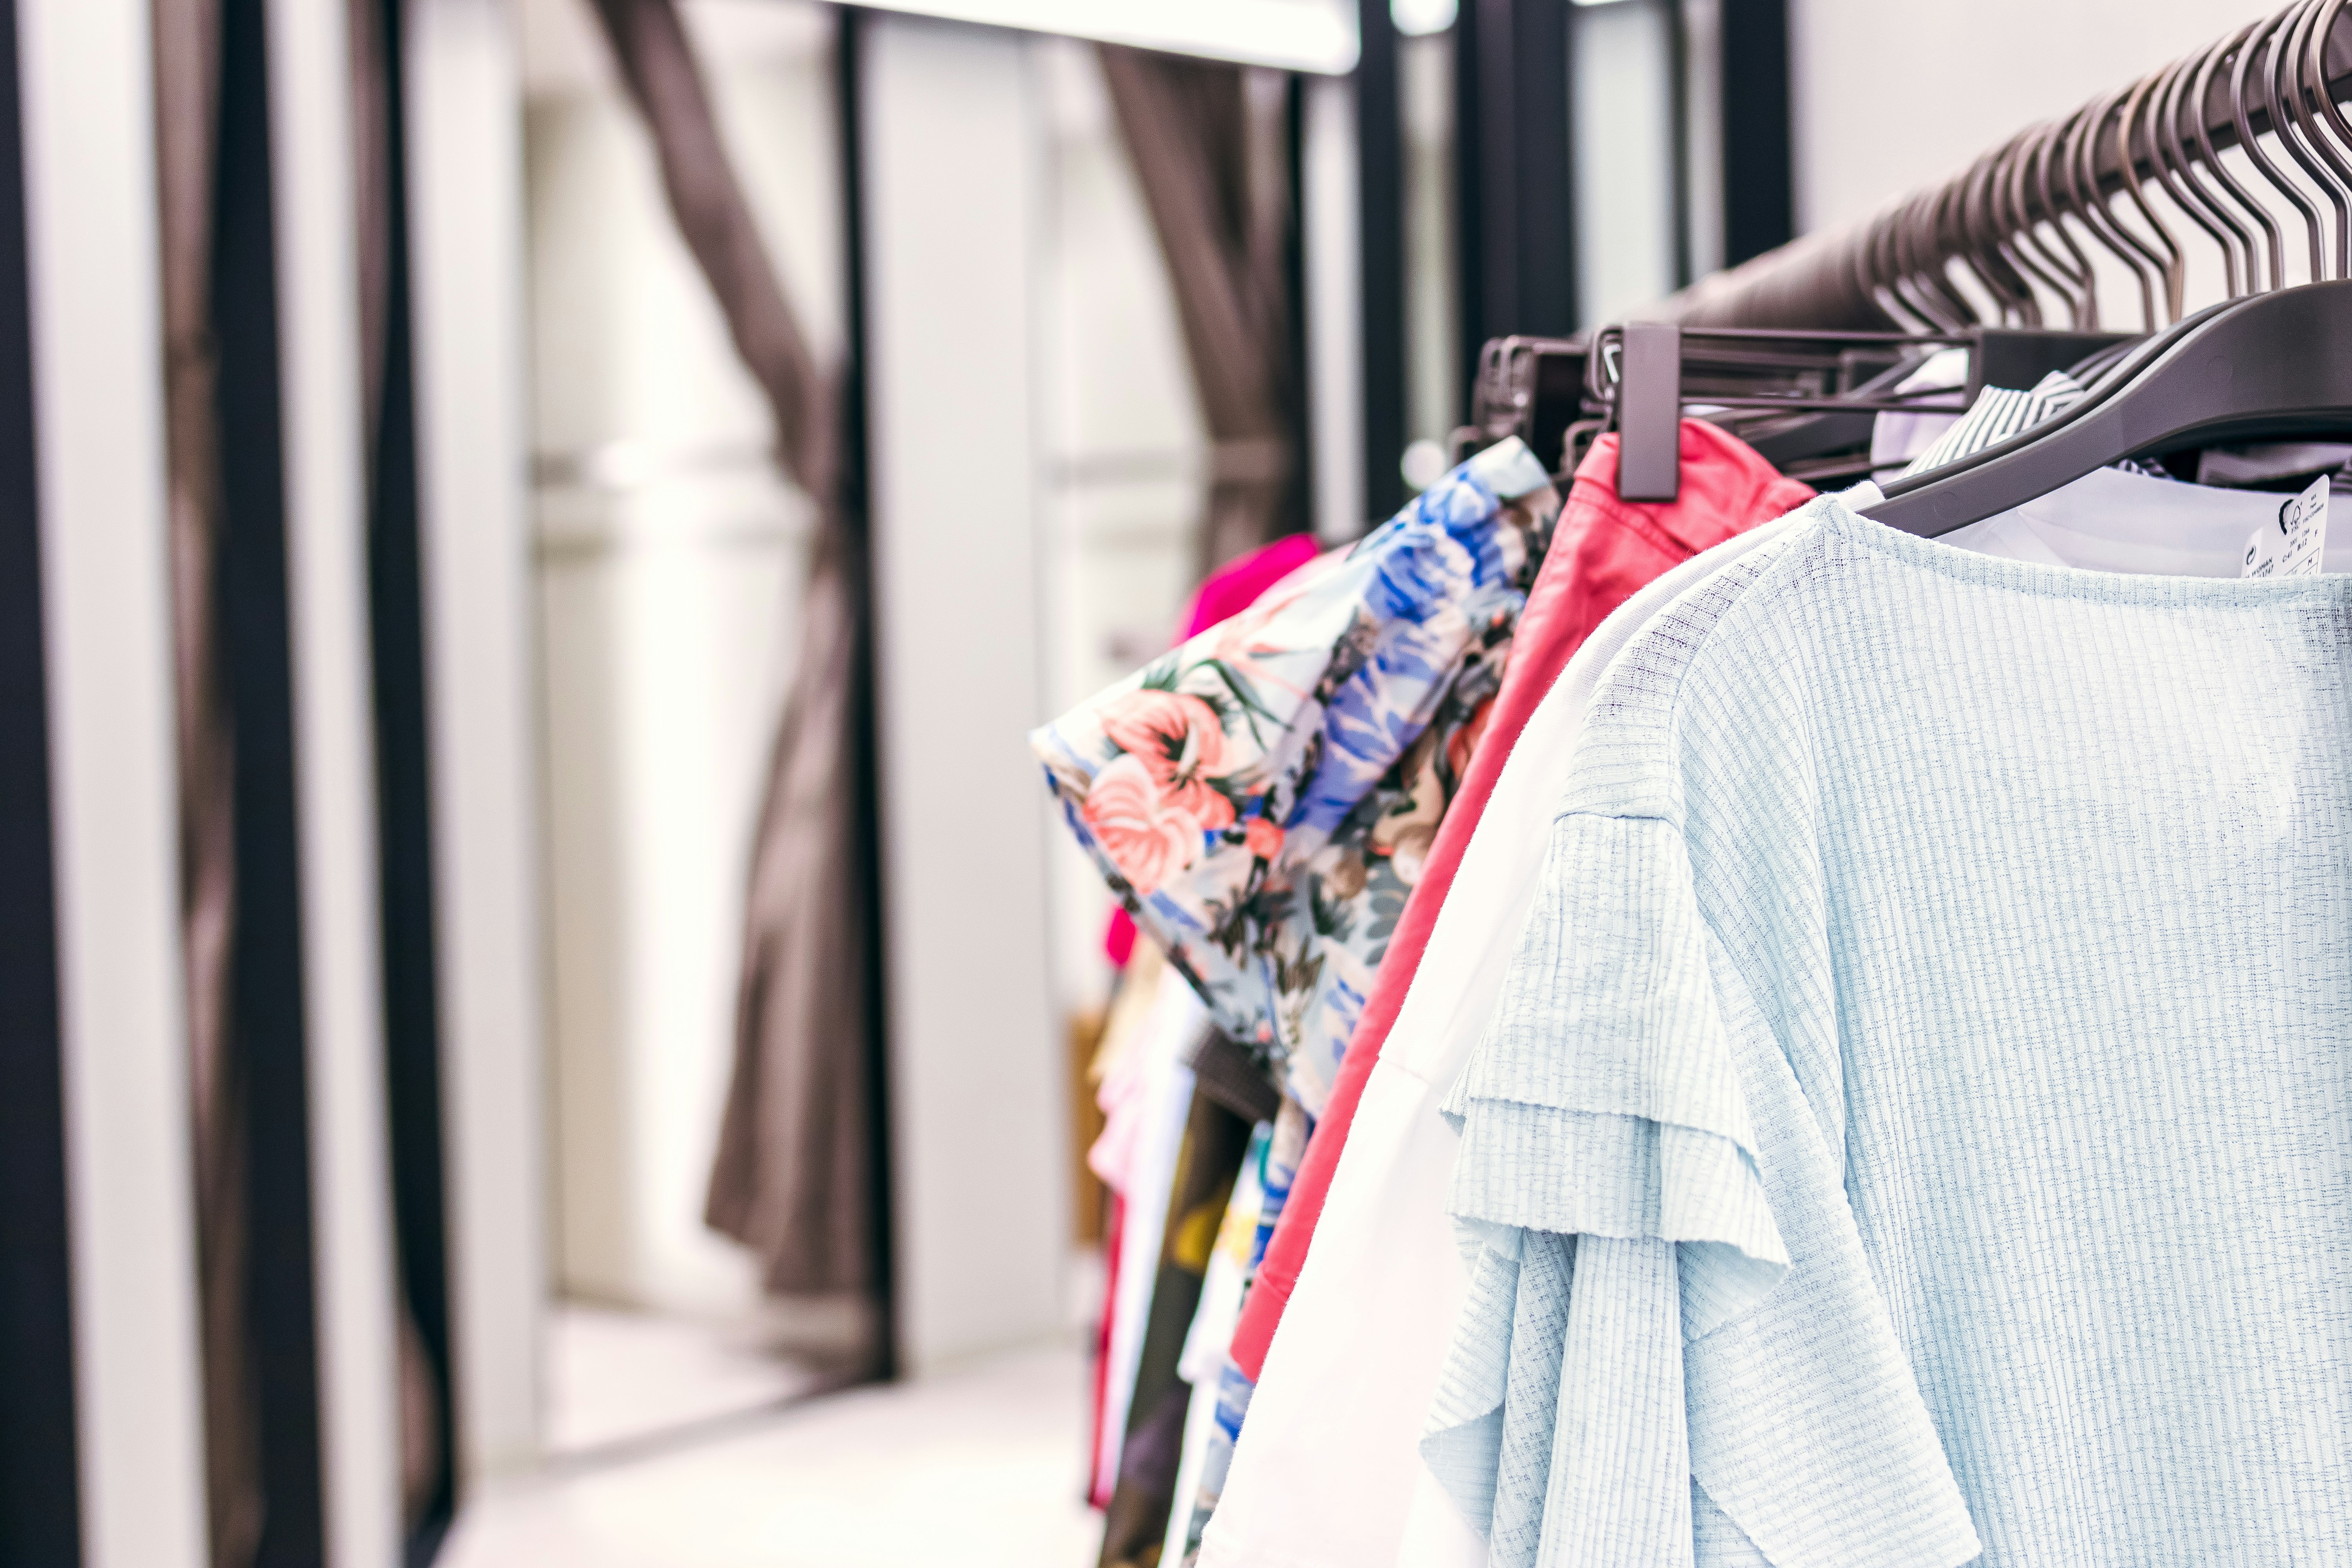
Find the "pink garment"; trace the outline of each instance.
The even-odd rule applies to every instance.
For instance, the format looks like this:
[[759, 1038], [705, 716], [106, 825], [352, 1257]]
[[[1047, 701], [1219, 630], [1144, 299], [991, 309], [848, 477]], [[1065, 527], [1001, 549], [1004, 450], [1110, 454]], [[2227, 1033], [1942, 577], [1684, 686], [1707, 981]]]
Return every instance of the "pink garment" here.
[[[1311, 533], [1298, 533], [1284, 537], [1234, 559], [1207, 576], [1186, 606], [1181, 630], [1175, 640], [1179, 644], [1247, 608], [1276, 584], [1316, 559], [1318, 546]], [[1131, 919], [1123, 909], [1113, 910], [1103, 939], [1105, 954], [1115, 967], [1124, 968], [1130, 959], [1138, 933]]]
[[1118, 1298], [1119, 1258], [1125, 1216], [1125, 1198], [1115, 1191], [1108, 1195], [1108, 1219], [1103, 1247], [1106, 1267], [1102, 1306], [1093, 1337], [1094, 1363], [1090, 1383], [1090, 1417], [1088, 1504], [1098, 1510], [1108, 1509], [1116, 1483], [1115, 1466], [1106, 1464], [1107, 1447], [1105, 1425], [1108, 1405], [1108, 1382], [1114, 1305]]
[[1784, 515], [1813, 497], [1811, 488], [1782, 476], [1744, 442], [1703, 420], [1681, 422], [1679, 497], [1672, 503], [1629, 503], [1615, 494], [1617, 437], [1603, 435], [1580, 465], [1517, 628], [1491, 716], [1402, 912], [1236, 1327], [1232, 1356], [1243, 1373], [1255, 1382], [1299, 1274], [1357, 1104], [1389, 1030], [1395, 1022], [1466, 845], [1514, 743], [1557, 676], [1593, 628], [1627, 598], [1669, 568], [1738, 533]]

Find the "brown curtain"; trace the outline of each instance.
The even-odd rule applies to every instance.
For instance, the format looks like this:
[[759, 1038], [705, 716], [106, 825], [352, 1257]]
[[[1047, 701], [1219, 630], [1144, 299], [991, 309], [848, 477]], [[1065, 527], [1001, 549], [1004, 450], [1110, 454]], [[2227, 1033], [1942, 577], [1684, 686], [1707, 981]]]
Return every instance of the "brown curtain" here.
[[1300, 442], [1304, 402], [1290, 296], [1295, 246], [1287, 79], [1276, 73], [1103, 44], [1099, 48], [1110, 98], [1149, 207], [1171, 280], [1197, 395], [1213, 445], [1210, 491], [1198, 538], [1197, 567], [1203, 574], [1260, 544], [1307, 527]]
[[837, 388], [819, 369], [761, 245], [672, 0], [593, 0], [631, 96], [650, 127], [672, 216], [719, 305], [737, 351], [771, 405], [782, 470], [814, 501], [817, 518], [797, 667], [773, 749], [751, 856], [732, 1074], [707, 1201], [706, 1222], [758, 1253], [771, 1293], [795, 1296], [872, 1293], [879, 1280], [867, 1051], [867, 889], [858, 854], [860, 652], [866, 640], [862, 555], [841, 510]]
[[174, 623], [176, 725], [185, 1006], [191, 1064], [207, 1491], [212, 1563], [223, 1568], [250, 1561], [263, 1521], [256, 1385], [247, 1342], [245, 1273], [247, 1238], [242, 1075], [230, 1028], [231, 954], [236, 923], [233, 732], [220, 671], [216, 577], [222, 515], [210, 304], [221, 49], [220, 0], [152, 0], [170, 536]]

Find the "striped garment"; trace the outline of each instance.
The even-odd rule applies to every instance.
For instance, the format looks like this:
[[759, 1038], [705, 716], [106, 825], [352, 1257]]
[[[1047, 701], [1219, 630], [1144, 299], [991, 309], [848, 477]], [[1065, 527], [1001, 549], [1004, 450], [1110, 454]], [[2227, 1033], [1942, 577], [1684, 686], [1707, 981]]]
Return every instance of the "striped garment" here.
[[1957, 462], [2061, 413], [2081, 400], [2087, 389], [2063, 371], [2052, 371], [2030, 391], [1986, 386], [1963, 416], [1901, 471], [1907, 478]]

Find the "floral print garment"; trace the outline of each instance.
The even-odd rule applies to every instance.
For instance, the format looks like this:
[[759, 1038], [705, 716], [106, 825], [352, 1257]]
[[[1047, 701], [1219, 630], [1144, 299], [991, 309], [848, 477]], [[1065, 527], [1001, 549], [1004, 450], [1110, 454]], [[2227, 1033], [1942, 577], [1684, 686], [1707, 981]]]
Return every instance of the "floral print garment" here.
[[1132, 917], [1200, 993], [1220, 1027], [1246, 1046], [1309, 1115], [1319, 1114], [1383, 951], [1497, 689], [1505, 655], [1560, 505], [1543, 468], [1515, 438], [1476, 453], [1336, 563], [1294, 574], [1244, 613], [1211, 628], [1029, 737], [1072, 827]]

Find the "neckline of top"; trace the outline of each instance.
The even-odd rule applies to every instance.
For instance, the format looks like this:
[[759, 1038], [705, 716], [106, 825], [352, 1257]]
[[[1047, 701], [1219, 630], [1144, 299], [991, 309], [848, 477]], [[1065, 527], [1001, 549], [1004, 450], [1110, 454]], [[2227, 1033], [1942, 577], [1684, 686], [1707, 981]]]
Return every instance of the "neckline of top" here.
[[1808, 505], [1819, 510], [1822, 531], [1872, 552], [1951, 579], [2053, 599], [2166, 606], [2261, 607], [2342, 603], [2352, 598], [2352, 573], [2318, 574], [2289, 577], [2238, 578], [2126, 573], [1993, 556], [1900, 531], [1854, 511], [1837, 493], [1824, 493]]

